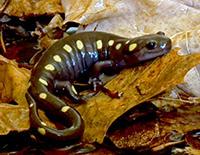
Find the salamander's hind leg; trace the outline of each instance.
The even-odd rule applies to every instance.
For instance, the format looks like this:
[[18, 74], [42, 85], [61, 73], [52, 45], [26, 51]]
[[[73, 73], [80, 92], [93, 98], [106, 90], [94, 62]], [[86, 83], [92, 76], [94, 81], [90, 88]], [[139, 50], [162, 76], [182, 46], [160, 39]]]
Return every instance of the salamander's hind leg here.
[[54, 83], [54, 89], [57, 94], [67, 95], [75, 102], [80, 102], [82, 100], [81, 97], [76, 90], [73, 84], [69, 81], [63, 81], [55, 80]]

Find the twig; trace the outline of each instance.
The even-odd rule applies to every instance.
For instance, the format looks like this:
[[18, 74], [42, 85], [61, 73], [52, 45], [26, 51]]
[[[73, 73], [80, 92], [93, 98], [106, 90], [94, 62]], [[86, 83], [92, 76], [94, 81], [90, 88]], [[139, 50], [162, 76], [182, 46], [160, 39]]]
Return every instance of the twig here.
[[195, 103], [199, 103], [199, 101], [197, 100], [190, 101], [190, 100], [177, 99], [166, 97], [158, 97], [158, 99], [172, 101], [176, 101], [180, 102], [191, 103], [191, 104]]
[[3, 38], [3, 33], [4, 32], [0, 31], [0, 41], [3, 51], [4, 55], [6, 53], [6, 49], [5, 44]]
[[1, 13], [5, 10], [7, 6], [10, 2], [10, 0], [5, 0], [5, 1], [0, 9], [0, 13]]
[[152, 149], [154, 152], [164, 149], [164, 148], [172, 146], [183, 143], [185, 141], [181, 140], [183, 141], [173, 142], [169, 142], [165, 144], [160, 145], [152, 148]]

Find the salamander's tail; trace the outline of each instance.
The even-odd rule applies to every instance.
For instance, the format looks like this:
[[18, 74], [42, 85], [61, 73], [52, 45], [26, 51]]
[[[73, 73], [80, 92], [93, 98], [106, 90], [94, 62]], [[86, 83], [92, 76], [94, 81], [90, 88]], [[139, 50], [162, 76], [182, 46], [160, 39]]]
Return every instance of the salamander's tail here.
[[[57, 141], [64, 141], [81, 138], [82, 135], [84, 130], [84, 124], [82, 119], [78, 112], [73, 108], [69, 106], [63, 105], [63, 103], [61, 102], [60, 107], [59, 109], [58, 103], [55, 111], [47, 111], [55, 117], [62, 118], [62, 121], [60, 122], [67, 122], [65, 125], [70, 123], [69, 128], [68, 126], [64, 129], [58, 129], [50, 127], [48, 127], [46, 123], [43, 122], [40, 118], [38, 114], [36, 102], [30, 93], [28, 92], [26, 95], [27, 100], [29, 104], [30, 110], [30, 115], [31, 127], [36, 130], [43, 136], [46, 138]], [[57, 102], [61, 101], [60, 100], [61, 99], [57, 99]], [[51, 94], [52, 93], [48, 94], [51, 95]]]

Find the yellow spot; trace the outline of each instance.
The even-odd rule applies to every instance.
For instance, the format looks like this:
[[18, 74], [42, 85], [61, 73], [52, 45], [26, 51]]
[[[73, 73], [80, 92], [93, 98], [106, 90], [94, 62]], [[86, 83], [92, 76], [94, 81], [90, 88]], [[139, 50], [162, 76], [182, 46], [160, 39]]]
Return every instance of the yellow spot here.
[[82, 41], [81, 40], [77, 40], [76, 43], [78, 49], [81, 50], [82, 50], [84, 46], [83, 45]]
[[120, 43], [118, 43], [115, 48], [117, 50], [119, 50], [121, 48], [122, 44]]
[[46, 86], [48, 86], [48, 85], [47, 81], [41, 78], [39, 78], [39, 82], [40, 82]]
[[67, 44], [66, 43], [63, 47], [66, 51], [70, 53], [72, 50], [71, 46], [70, 46]]
[[66, 112], [71, 108], [69, 106], [65, 106], [64, 107], [63, 106], [61, 110], [62, 112]]
[[72, 85], [71, 87], [72, 91], [76, 94], [78, 94], [74, 86]]
[[129, 50], [130, 52], [134, 50], [137, 46], [137, 44], [135, 43], [133, 43], [129, 45]]
[[53, 55], [53, 59], [57, 62], [61, 62], [62, 61], [60, 56], [59, 55], [55, 55], [54, 57]]
[[109, 40], [108, 45], [111, 46], [114, 44], [114, 40]]
[[49, 64], [45, 66], [45, 69], [50, 71], [54, 71], [55, 69], [55, 67], [51, 64]]
[[40, 123], [44, 126], [47, 126], [46, 123], [42, 122]]
[[96, 41], [97, 50], [98, 49], [102, 49], [103, 45], [102, 40], [100, 40]]
[[46, 99], [47, 95], [46, 93], [40, 93], [39, 96], [41, 99]]
[[38, 131], [41, 135], [45, 135], [46, 134], [46, 130], [43, 128], [38, 127], [40, 128], [37, 129]]

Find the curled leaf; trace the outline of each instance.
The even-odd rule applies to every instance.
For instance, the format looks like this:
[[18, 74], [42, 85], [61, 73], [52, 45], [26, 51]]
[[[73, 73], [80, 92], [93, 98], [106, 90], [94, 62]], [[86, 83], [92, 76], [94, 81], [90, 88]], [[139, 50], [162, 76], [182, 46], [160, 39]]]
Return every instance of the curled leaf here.
[[63, 11], [62, 7], [60, 3], [60, 0], [39, 0], [35, 1], [31, 0], [8, 0], [9, 2], [9, 3], [4, 12], [5, 13], [11, 16], [16, 16], [21, 17], [33, 15], [42, 15], [47, 14], [62, 13]]

